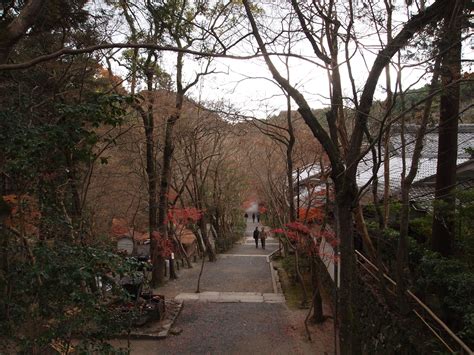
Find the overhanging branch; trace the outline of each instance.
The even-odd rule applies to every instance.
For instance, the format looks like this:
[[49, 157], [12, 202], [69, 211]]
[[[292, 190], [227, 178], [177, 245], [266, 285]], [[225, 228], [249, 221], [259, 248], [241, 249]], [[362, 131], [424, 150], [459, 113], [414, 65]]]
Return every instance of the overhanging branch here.
[[[220, 53], [200, 51], [187, 48], [181, 48], [173, 46], [158, 45], [151, 43], [104, 43], [82, 48], [63, 48], [57, 51], [37, 57], [28, 61], [18, 63], [4, 64], [0, 64], [0, 70], [19, 70], [29, 68], [41, 63], [56, 59], [63, 56], [70, 55], [76, 55], [94, 52], [94, 51], [108, 49], [128, 49], [132, 48], [145, 49], [151, 49], [161, 51], [183, 53], [202, 57], [223, 58], [241, 60], [247, 60], [255, 58], [263, 57], [263, 55], [259, 53], [252, 54], [243, 56], [228, 54], [224, 52]], [[284, 53], [267, 53], [271, 56], [285, 56], [300, 59], [315, 64], [313, 61], [301, 55]]]

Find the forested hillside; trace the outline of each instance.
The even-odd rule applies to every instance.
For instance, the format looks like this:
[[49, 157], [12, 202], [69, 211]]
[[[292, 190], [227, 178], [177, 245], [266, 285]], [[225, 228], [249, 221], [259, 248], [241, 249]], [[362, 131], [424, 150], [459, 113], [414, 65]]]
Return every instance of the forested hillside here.
[[[118, 351], [139, 353], [148, 346], [168, 352], [238, 353], [288, 351], [344, 353], [472, 353], [474, 334], [474, 235], [472, 223], [474, 174], [471, 143], [473, 139], [472, 2], [465, 0], [396, 0], [240, 1], [166, 0], [155, 1], [13, 0], [0, 3], [0, 353], [106, 353]], [[238, 339], [229, 349], [227, 340], [199, 338], [193, 345], [191, 333], [213, 334], [213, 326], [226, 339]], [[144, 326], [160, 327], [145, 345], [134, 332]], [[292, 327], [290, 311], [298, 313], [302, 334], [281, 336]], [[191, 301], [182, 318], [181, 331], [171, 327], [181, 313], [183, 301]], [[259, 347], [254, 330], [261, 328], [268, 337]], [[268, 325], [261, 320], [275, 314], [276, 324]], [[327, 341], [320, 348], [312, 333]], [[178, 336], [158, 344], [158, 337]]]

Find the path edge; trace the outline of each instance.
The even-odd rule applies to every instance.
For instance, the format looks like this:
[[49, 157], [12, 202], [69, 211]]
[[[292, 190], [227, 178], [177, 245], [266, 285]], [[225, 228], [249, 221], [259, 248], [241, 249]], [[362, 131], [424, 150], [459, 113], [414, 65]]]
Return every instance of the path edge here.
[[144, 340], [148, 339], [151, 340], [155, 340], [164, 339], [168, 337], [171, 329], [175, 323], [181, 312], [184, 306], [184, 302], [177, 302], [179, 303], [177, 312], [176, 312], [171, 320], [167, 324], [163, 325], [161, 331], [155, 334], [149, 334], [137, 332], [136, 329], [129, 334], [122, 334], [114, 339], [125, 339], [129, 338], [134, 340], [138, 340], [140, 339]]
[[269, 265], [272, 281], [273, 292], [276, 294], [283, 294], [281, 286], [277, 272], [274, 267], [273, 262], [271, 259], [273, 255], [274, 254], [279, 251], [280, 251], [280, 248], [266, 256], [266, 260]]

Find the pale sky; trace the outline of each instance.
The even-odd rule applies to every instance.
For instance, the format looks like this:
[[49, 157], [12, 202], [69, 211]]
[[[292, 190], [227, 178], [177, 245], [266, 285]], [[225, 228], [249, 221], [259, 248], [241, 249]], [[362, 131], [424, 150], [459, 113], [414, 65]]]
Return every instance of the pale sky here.
[[[203, 102], [214, 102], [221, 101], [231, 104], [243, 114], [253, 116], [264, 117], [286, 109], [286, 100], [280, 88], [275, 84], [263, 59], [259, 58], [246, 61], [220, 58], [213, 61], [213, 67], [218, 73], [201, 78], [200, 83], [193, 88], [189, 94], [193, 99]], [[319, 108], [329, 105], [329, 89], [327, 74], [325, 70], [303, 60], [291, 58], [289, 62], [290, 68], [290, 80], [303, 94], [312, 107]], [[355, 55], [351, 62], [357, 90], [362, 90], [364, 84], [370, 68], [375, 57], [374, 53], [380, 49], [379, 42], [376, 36], [372, 35], [374, 29], [357, 23], [355, 28], [359, 36], [368, 48]], [[266, 0], [258, 3], [265, 7], [266, 15], [265, 20], [272, 25], [279, 26], [280, 22], [276, 15], [280, 6], [286, 6], [282, 0]], [[352, 91], [347, 73], [347, 66], [343, 64], [344, 56], [343, 48], [340, 48], [339, 61], [341, 65], [341, 72], [343, 91], [347, 96], [352, 97]], [[405, 89], [424, 74], [424, 70], [416, 68], [412, 69], [408, 68], [403, 71], [402, 80]], [[195, 62], [192, 56], [186, 56], [185, 63], [185, 77], [189, 82], [200, 69], [201, 63]], [[317, 61], [308, 42], [304, 41], [294, 46], [293, 52], [306, 56]], [[173, 76], [175, 69], [175, 53], [163, 53], [162, 65]], [[234, 54], [246, 55], [252, 52], [255, 42], [252, 37], [250, 42], [242, 42], [239, 47], [234, 50]], [[375, 98], [384, 99], [385, 74], [381, 74]], [[473, 59], [473, 51], [466, 40], [464, 51], [464, 58]], [[402, 10], [394, 19], [394, 24], [399, 23], [407, 18], [406, 10]], [[286, 76], [286, 71], [281, 62], [273, 56], [273, 61], [281, 71], [282, 76]], [[423, 86], [431, 77], [426, 75], [415, 87]], [[396, 74], [392, 71], [392, 85], [394, 85]], [[293, 109], [297, 109], [294, 102]], [[399, 31], [395, 29], [394, 34]]]
[[[262, 58], [247, 61], [224, 59], [219, 59], [215, 61], [216, 70], [223, 73], [204, 78], [199, 86], [191, 93], [194, 98], [200, 97], [202, 101], [220, 101], [231, 102], [245, 114], [263, 117], [286, 109], [286, 101], [279, 87], [275, 84]], [[312, 107], [319, 108], [329, 105], [329, 85], [326, 71], [300, 59], [290, 58], [290, 72], [291, 82], [296, 85], [302, 91]], [[357, 54], [351, 62], [357, 90], [362, 90], [370, 68], [375, 58], [375, 54], [380, 48], [378, 38], [373, 35], [374, 29], [360, 24], [355, 29], [369, 48], [363, 51], [363, 59], [361, 54]], [[430, 75], [426, 76], [423, 68], [405, 68], [402, 73], [402, 82], [404, 89], [421, 79], [414, 87], [420, 87], [429, 81]], [[343, 92], [352, 98], [352, 90], [348, 79], [347, 66], [343, 64], [344, 56], [343, 48], [340, 48], [339, 61], [341, 65], [341, 73], [343, 88]], [[304, 41], [293, 48], [294, 53], [302, 54], [317, 61], [308, 41]], [[383, 100], [385, 96], [385, 73], [380, 76], [376, 98]], [[474, 59], [473, 52], [467, 39], [463, 51], [463, 57], [467, 59]], [[273, 8], [277, 2], [268, 0], [265, 7], [269, 13], [268, 18], [275, 22]], [[394, 19], [394, 26], [408, 18], [404, 7]], [[281, 69], [281, 75], [286, 76], [284, 66], [276, 58], [272, 58], [274, 63]], [[396, 71], [392, 69], [392, 90], [395, 90]], [[241, 54], [247, 54], [251, 45], [247, 44], [247, 48], [243, 45]], [[393, 34], [399, 33], [397, 28]], [[293, 104], [294, 110], [297, 105]]]

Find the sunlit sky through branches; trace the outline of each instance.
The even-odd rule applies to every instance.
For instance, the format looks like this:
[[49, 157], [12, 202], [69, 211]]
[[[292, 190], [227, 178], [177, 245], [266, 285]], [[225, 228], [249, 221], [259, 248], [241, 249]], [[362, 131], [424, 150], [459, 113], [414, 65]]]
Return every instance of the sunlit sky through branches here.
[[[220, 102], [226, 107], [230, 106], [244, 115], [262, 117], [278, 113], [282, 110], [286, 110], [286, 100], [282, 91], [272, 78], [262, 57], [245, 60], [218, 58], [213, 59], [210, 68], [215, 73], [200, 78], [199, 83], [190, 90], [188, 95], [202, 104]], [[309, 42], [305, 39], [298, 21], [288, 1], [280, 0], [264, 0], [252, 2], [261, 10], [255, 14], [262, 36], [268, 45], [267, 50], [272, 53], [291, 53], [301, 58], [288, 57], [289, 81], [299, 89], [313, 108], [321, 108], [329, 105], [329, 87], [328, 75], [322, 61], [316, 57]], [[376, 55], [387, 42], [384, 1], [373, 1], [373, 8], [369, 8], [364, 1], [354, 1], [354, 15], [353, 36], [348, 44], [347, 50], [354, 80], [355, 90], [360, 94]], [[430, 79], [429, 68], [433, 61], [426, 60], [431, 56], [428, 51], [422, 51], [413, 44], [430, 43], [431, 39], [424, 33], [414, 36], [411, 47], [404, 48], [401, 56], [393, 56], [391, 70], [392, 78], [392, 90], [396, 91], [395, 84], [399, 60], [403, 69], [401, 73], [403, 90], [420, 87], [426, 84]], [[338, 18], [341, 23], [338, 60], [340, 67], [345, 105], [352, 107], [353, 91], [349, 77], [344, 41], [349, 20], [348, 2], [341, 2], [338, 6]], [[395, 9], [393, 17], [393, 37], [397, 34], [403, 24], [413, 14], [418, 13], [415, 5], [407, 9], [402, 0], [394, 0]], [[193, 55], [186, 55], [184, 63], [184, 81], [190, 83], [206, 64], [204, 59], [197, 60]], [[227, 53], [240, 56], [252, 55], [259, 52], [253, 36], [248, 36]], [[167, 52], [160, 55], [160, 65], [174, 77], [176, 69], [176, 53]], [[471, 48], [469, 34], [466, 32], [463, 49], [463, 59], [473, 60], [473, 52]], [[243, 35], [250, 32], [248, 24], [244, 16], [235, 28], [233, 36]], [[275, 56], [271, 58], [283, 76], [287, 78], [287, 70], [285, 66], [285, 56]], [[384, 73], [379, 79], [376, 99], [384, 99], [386, 94]], [[116, 66], [117, 72], [122, 76], [126, 75], [126, 69]], [[314, 29], [318, 34], [322, 24], [315, 21]], [[328, 51], [327, 41], [323, 37], [324, 48]], [[119, 37], [124, 38], [127, 31], [123, 30]], [[469, 71], [470, 67], [466, 65], [463, 70]], [[138, 88], [145, 89], [142, 82]]]

